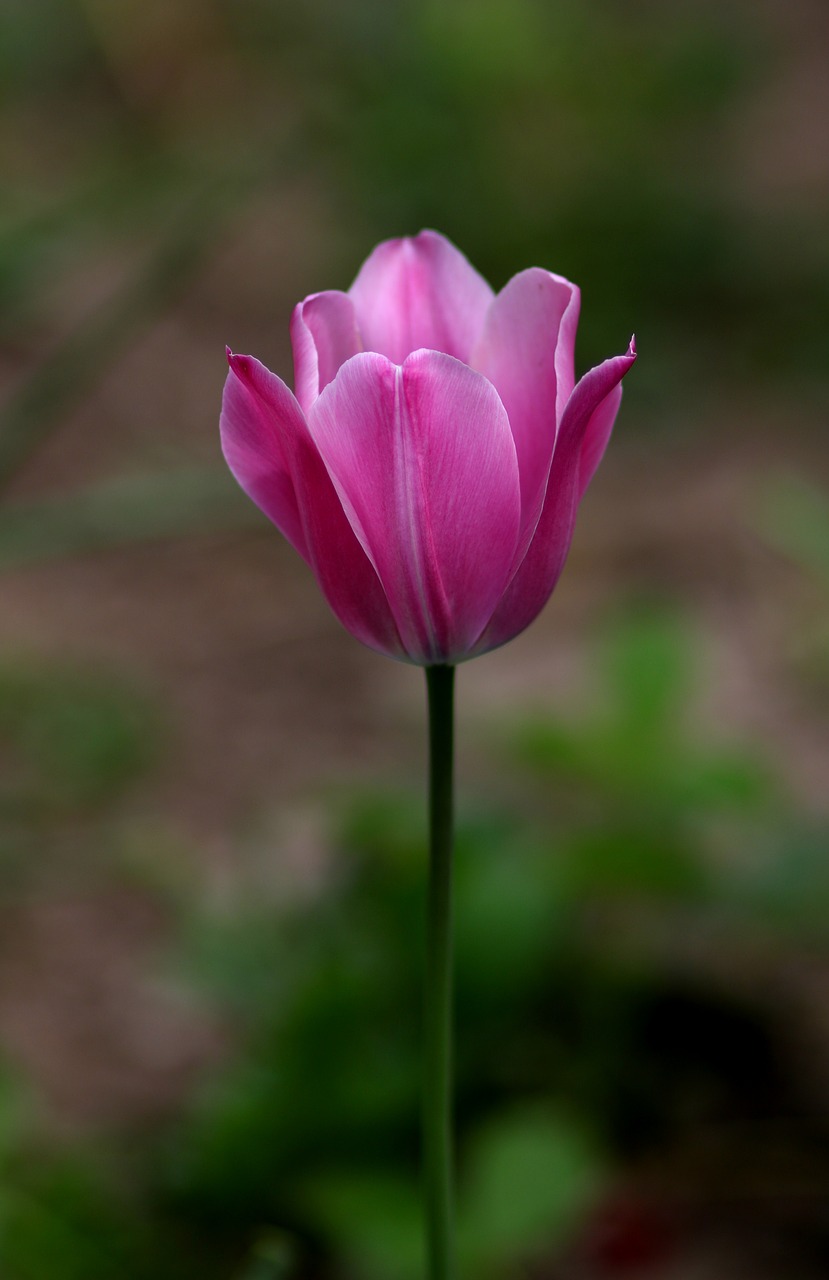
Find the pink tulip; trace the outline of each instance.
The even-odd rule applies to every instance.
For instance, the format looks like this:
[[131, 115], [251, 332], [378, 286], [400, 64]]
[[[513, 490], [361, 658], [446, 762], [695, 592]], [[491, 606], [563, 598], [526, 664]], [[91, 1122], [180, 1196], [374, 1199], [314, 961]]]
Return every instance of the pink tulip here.
[[296, 393], [254, 358], [230, 353], [221, 420], [223, 454], [240, 485], [309, 563], [335, 615], [356, 637], [377, 651], [422, 665], [453, 664], [504, 644], [529, 625], [548, 601], [565, 563], [579, 502], [604, 453], [621, 400], [621, 380], [636, 359], [635, 345], [574, 381], [574, 350], [580, 291], [563, 278], [536, 267], [517, 274], [497, 296], [452, 243], [433, 231], [382, 243], [371, 253], [348, 292], [329, 291], [311, 295], [295, 307], [291, 323]]

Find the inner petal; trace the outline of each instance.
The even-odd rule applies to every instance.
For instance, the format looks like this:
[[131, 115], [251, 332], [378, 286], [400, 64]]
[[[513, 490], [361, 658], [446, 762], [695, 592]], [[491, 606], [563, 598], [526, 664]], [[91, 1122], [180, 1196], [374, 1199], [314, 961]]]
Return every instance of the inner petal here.
[[421, 348], [443, 352], [468, 363], [494, 292], [458, 249], [442, 235], [424, 230], [415, 237], [387, 241], [379, 245], [364, 264], [349, 292], [355, 307], [364, 348], [384, 355], [401, 365], [408, 355]]

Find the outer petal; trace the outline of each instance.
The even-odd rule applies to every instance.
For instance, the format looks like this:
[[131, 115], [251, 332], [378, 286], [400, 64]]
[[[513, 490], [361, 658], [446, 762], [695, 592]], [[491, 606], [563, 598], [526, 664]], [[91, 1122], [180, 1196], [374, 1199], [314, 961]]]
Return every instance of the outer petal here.
[[468, 363], [472, 348], [481, 331], [486, 313], [494, 292], [456, 247], [441, 235], [427, 230], [412, 238], [392, 240], [380, 244], [365, 262], [349, 292], [355, 307], [365, 350], [379, 352], [400, 365], [410, 353], [422, 348], [443, 352]]
[[301, 408], [286, 385], [251, 356], [229, 355], [231, 371], [227, 380], [221, 426], [223, 448], [229, 467], [244, 490], [274, 522], [311, 565], [333, 612], [348, 630], [369, 647], [395, 657], [405, 656], [387, 601], [375, 571], [351, 529], [325, 467], [310, 436]]
[[[590, 416], [580, 451], [578, 483], [578, 501], [580, 502], [601, 461], [609, 441], [622, 398], [622, 387], [620, 381], [604, 398]], [[628, 355], [636, 358], [635, 338], [632, 338]]]
[[405, 650], [416, 661], [426, 664], [455, 661], [467, 654], [486, 624], [508, 580], [519, 528], [520, 504], [517, 460], [507, 415], [492, 385], [484, 378], [448, 355], [418, 350], [399, 368], [381, 355], [367, 353], [353, 358], [319, 397], [309, 417], [309, 427], [330, 472], [352, 526], [383, 583]]
[[228, 349], [229, 371], [224, 388], [220, 424], [222, 449], [229, 468], [243, 490], [277, 527], [300, 554], [311, 562], [286, 446], [286, 438], [304, 426], [298, 404], [285, 384], [249, 357], [233, 355]]
[[606, 443], [621, 396], [620, 382], [637, 358], [633, 339], [627, 354], [610, 359], [593, 369], [580, 380], [567, 403], [559, 430], [542, 513], [533, 540], [525, 557], [509, 585], [475, 651], [480, 653], [504, 643], [515, 636], [533, 621], [550, 596], [562, 571], [571, 542], [579, 501], [584, 487], [581, 482], [585, 473], [581, 462], [584, 455], [588, 467], [595, 457], [594, 444], [600, 441]]
[[521, 522], [522, 543], [518, 554], [523, 556], [540, 515], [555, 443], [557, 423], [573, 387], [574, 340], [580, 300], [578, 289], [561, 277], [533, 267], [515, 276], [496, 297], [488, 312], [481, 337], [473, 350], [471, 364], [492, 382], [506, 408], [516, 446], [521, 484], [522, 515]]
[[291, 337], [294, 359], [296, 397], [306, 414], [323, 387], [332, 380], [340, 366], [353, 355], [362, 350], [353, 303], [347, 294], [337, 291], [329, 291], [309, 296], [295, 307], [291, 321]]

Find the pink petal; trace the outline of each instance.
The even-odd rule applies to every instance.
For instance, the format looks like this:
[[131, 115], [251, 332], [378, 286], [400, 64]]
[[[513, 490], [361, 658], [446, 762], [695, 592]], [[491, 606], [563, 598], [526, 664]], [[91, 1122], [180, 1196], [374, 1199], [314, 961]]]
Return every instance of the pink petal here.
[[234, 355], [228, 350], [229, 371], [224, 388], [220, 424], [222, 449], [229, 468], [243, 490], [276, 526], [307, 562], [310, 557], [285, 444], [286, 436], [304, 427], [301, 410], [287, 386], [252, 358]]
[[[587, 425], [581, 449], [579, 464], [579, 489], [578, 500], [581, 500], [601, 461], [610, 438], [622, 397], [622, 387], [620, 381], [605, 397], [593, 412]], [[631, 340], [628, 355], [622, 359], [632, 358], [631, 363], [636, 356], [635, 336]]]
[[419, 350], [398, 367], [381, 355], [366, 353], [350, 360], [314, 404], [308, 425], [330, 472], [352, 526], [382, 582], [407, 654], [419, 663], [452, 662], [465, 655], [486, 624], [508, 579], [518, 534], [520, 505], [517, 459], [507, 416], [495, 390], [484, 377], [447, 355]]
[[306, 413], [322, 389], [332, 380], [340, 366], [353, 355], [362, 350], [353, 303], [347, 294], [337, 291], [329, 291], [309, 296], [295, 307], [291, 321], [291, 336], [294, 358], [296, 398]]
[[381, 353], [400, 365], [411, 352], [423, 348], [444, 352], [466, 362], [481, 331], [488, 306], [493, 298], [492, 290], [455, 246], [434, 231], [421, 231], [417, 237], [386, 241], [377, 247], [364, 264], [349, 292], [355, 307], [365, 350]]
[[572, 538], [578, 506], [583, 489], [580, 483], [585, 473], [582, 467], [583, 448], [588, 444], [586, 468], [593, 462], [595, 442], [606, 443], [621, 396], [620, 382], [636, 360], [636, 352], [633, 340], [627, 353], [610, 359], [590, 371], [580, 380], [567, 403], [559, 430], [541, 517], [528, 551], [493, 615], [492, 620], [474, 650], [479, 654], [504, 643], [518, 634], [538, 615], [552, 592], [563, 568]]
[[540, 515], [556, 437], [557, 424], [573, 386], [574, 345], [580, 298], [578, 289], [562, 278], [535, 267], [516, 275], [495, 298], [487, 314], [482, 334], [472, 354], [471, 364], [493, 383], [508, 413], [517, 452], [521, 485], [523, 556]]
[[221, 425], [224, 454], [237, 481], [311, 565], [332, 610], [347, 629], [369, 647], [391, 656], [404, 657], [401, 642], [379, 579], [351, 529], [322, 460], [310, 436], [304, 414], [287, 386], [251, 356], [228, 355], [231, 369], [226, 385]]

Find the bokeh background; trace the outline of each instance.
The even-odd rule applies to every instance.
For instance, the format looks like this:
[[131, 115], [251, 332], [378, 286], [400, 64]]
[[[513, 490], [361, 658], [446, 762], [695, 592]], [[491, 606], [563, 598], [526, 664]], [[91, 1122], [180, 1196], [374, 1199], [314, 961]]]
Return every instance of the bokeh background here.
[[579, 369], [623, 349], [635, 328], [640, 350], [611, 449], [584, 505], [568, 569], [544, 617], [511, 646], [461, 669], [457, 1071], [462, 1275], [479, 1279], [807, 1280], [829, 1274], [829, 463], [829, 12], [824, 0], [305, 0], [5, 0], [0, 15], [0, 372], [0, 1272], [5, 1280], [415, 1280], [421, 1273], [417, 1195], [417, 1070], [423, 856], [424, 705], [419, 672], [375, 657], [337, 627], [303, 564], [240, 495], [222, 468], [216, 432], [226, 342], [290, 377], [288, 319], [295, 300], [319, 288], [346, 287], [375, 241], [431, 225], [447, 233], [497, 287], [529, 263], [551, 267], [583, 286]]

